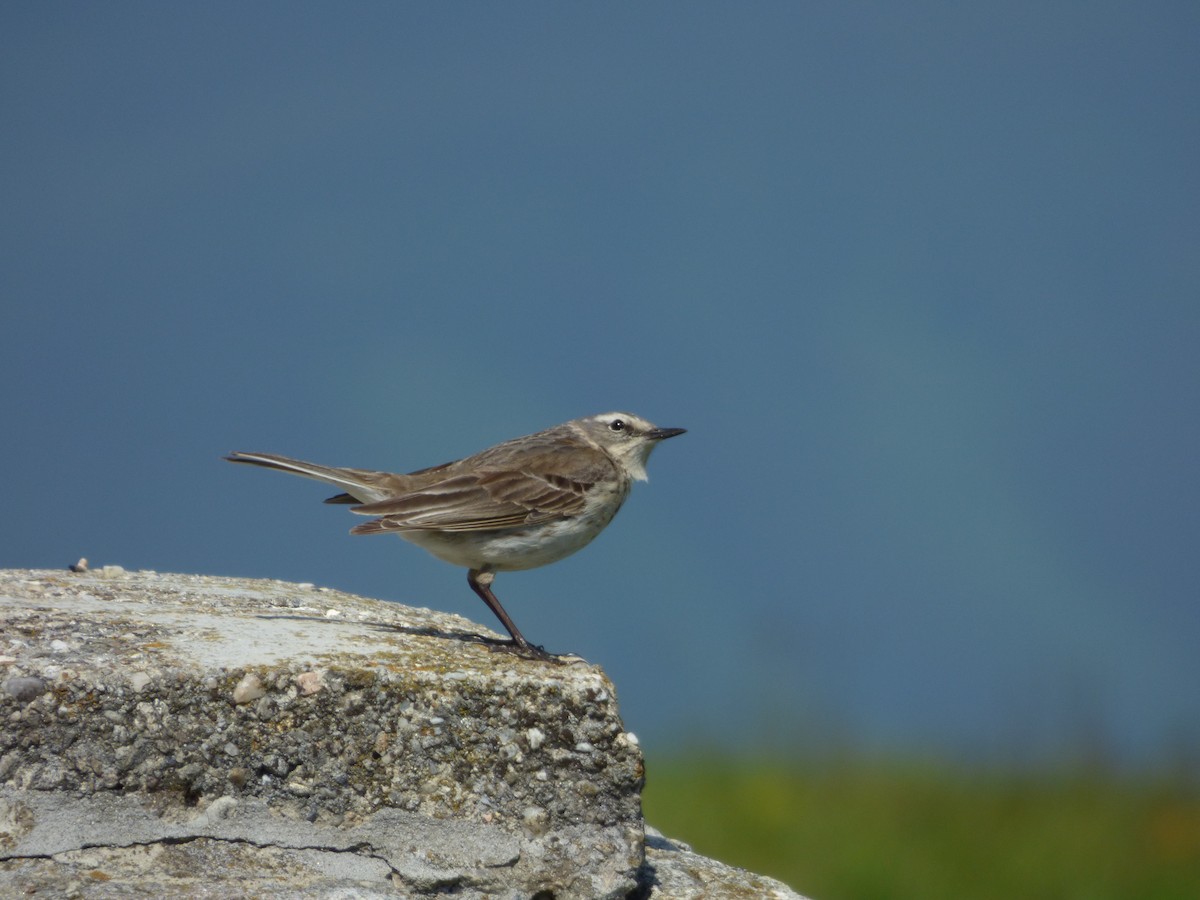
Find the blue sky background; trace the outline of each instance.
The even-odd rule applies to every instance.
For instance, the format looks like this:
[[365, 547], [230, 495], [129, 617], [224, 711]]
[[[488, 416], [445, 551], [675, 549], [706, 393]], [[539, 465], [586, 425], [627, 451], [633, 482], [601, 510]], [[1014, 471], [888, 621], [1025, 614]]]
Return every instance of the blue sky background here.
[[7, 2], [0, 9], [0, 385], [4, 511], [0, 565], [62, 567], [85, 555], [95, 564], [308, 581], [493, 621], [456, 570], [397, 540], [347, 537], [355, 516], [321, 504], [322, 486], [220, 462], [230, 449], [274, 451], [330, 464], [401, 470], [431, 465], [576, 416], [623, 408], [690, 433], [662, 447], [615, 525], [584, 552], [551, 568], [498, 577], [496, 591], [530, 639], [602, 663], [617, 683], [627, 723], [653, 751], [704, 743], [951, 755], [1026, 763], [1097, 754], [1138, 764], [1200, 758], [1200, 14], [1196, 3], [962, 3], [416, 4]]

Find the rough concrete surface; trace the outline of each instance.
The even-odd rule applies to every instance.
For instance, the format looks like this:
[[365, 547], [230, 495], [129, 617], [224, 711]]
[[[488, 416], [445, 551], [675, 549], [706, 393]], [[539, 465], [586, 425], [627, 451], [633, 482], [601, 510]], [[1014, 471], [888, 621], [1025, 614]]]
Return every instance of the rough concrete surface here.
[[285, 582], [137, 572], [108, 567], [87, 573], [0, 569], [0, 895], [86, 896], [327, 897], [416, 896], [582, 898], [796, 897], [780, 884], [712, 862], [654, 834], [647, 843], [639, 804], [644, 768], [636, 738], [623, 729], [612, 685], [602, 671], [577, 659], [560, 665], [522, 659], [497, 648], [498, 636], [461, 617]]

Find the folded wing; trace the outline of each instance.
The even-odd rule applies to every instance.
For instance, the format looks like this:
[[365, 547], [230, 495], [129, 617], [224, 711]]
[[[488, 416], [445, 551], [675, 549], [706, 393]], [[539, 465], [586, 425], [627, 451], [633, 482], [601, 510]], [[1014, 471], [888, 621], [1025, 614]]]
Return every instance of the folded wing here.
[[[412, 530], [460, 532], [514, 528], [581, 514], [587, 504], [588, 494], [601, 479], [612, 478], [613, 465], [607, 457], [588, 448], [565, 450], [560, 447], [549, 466], [542, 457], [538, 464], [516, 468], [481, 468], [448, 476], [433, 483], [388, 499], [352, 507], [353, 512], [378, 518], [353, 528], [352, 533], [365, 534]], [[571, 471], [570, 478], [559, 473]]]

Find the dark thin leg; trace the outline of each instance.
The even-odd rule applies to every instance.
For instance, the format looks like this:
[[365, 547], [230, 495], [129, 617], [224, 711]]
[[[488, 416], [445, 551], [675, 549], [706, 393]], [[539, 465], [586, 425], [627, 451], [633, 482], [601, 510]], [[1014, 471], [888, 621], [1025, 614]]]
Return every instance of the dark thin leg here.
[[537, 659], [550, 660], [557, 659], [542, 648], [527, 641], [491, 590], [490, 586], [494, 579], [494, 573], [471, 569], [468, 573], [468, 581], [473, 591], [479, 596], [502, 623], [511, 636], [514, 647], [523, 654]]

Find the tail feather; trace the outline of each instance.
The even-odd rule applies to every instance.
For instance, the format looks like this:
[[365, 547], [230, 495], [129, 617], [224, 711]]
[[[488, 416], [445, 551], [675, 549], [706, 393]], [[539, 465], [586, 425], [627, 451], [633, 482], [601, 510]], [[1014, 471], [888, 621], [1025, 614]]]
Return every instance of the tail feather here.
[[395, 475], [388, 472], [374, 472], [370, 469], [335, 468], [273, 454], [243, 454], [237, 452], [226, 457], [229, 462], [243, 462], [269, 469], [274, 469], [319, 480], [339, 488], [344, 492], [329, 498], [325, 503], [378, 503], [413, 489], [412, 475]]
[[321, 481], [346, 489], [347, 493], [337, 495], [328, 500], [334, 503], [347, 503], [370, 502], [388, 495], [371, 484], [385, 474], [324, 466], [273, 454], [235, 452], [223, 458], [232, 462], [249, 464], [291, 473]]

